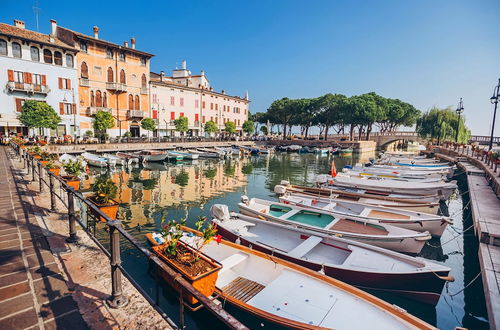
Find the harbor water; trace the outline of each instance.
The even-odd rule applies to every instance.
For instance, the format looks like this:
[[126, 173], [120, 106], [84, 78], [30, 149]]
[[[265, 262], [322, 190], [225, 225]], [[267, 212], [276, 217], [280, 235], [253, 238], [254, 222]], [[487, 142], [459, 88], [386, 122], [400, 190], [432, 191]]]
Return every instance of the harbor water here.
[[[101, 169], [91, 168], [84, 183], [86, 189], [100, 175], [110, 176], [118, 186], [117, 200], [120, 204], [118, 218], [122, 219], [124, 228], [147, 246], [145, 234], [160, 229], [163, 220], [186, 220], [191, 227], [199, 216], [210, 216], [210, 207], [214, 204], [228, 204], [230, 211], [237, 211], [237, 205], [242, 195], [275, 200], [274, 186], [284, 180], [301, 185], [313, 185], [315, 176], [329, 172], [333, 158], [338, 171], [345, 165], [353, 165], [359, 161], [364, 162], [375, 155], [354, 155], [350, 158], [328, 155], [288, 153], [274, 153], [266, 155], [223, 160], [200, 160], [166, 164], [153, 163], [129, 168]], [[460, 174], [457, 178], [460, 187], [447, 202], [442, 202], [441, 213], [453, 216], [454, 224], [448, 227], [441, 238], [429, 241], [421, 252], [421, 256], [450, 267], [455, 281], [447, 284], [437, 306], [431, 306], [390, 295], [377, 293], [377, 296], [396, 305], [442, 329], [452, 329], [458, 326], [473, 329], [488, 328], [488, 324], [483, 289], [477, 255], [477, 240], [472, 227], [466, 181]], [[121, 241], [123, 265], [160, 306], [175, 323], [179, 322], [178, 296], [158, 278], [145, 257], [127, 242]], [[196, 312], [186, 312], [186, 325], [188, 329], [212, 329], [222, 327], [221, 323], [202, 308]], [[250, 328], [274, 328], [274, 326], [253, 318], [240, 311], [227, 309]], [[103, 226], [97, 225], [94, 233], [108, 247], [108, 235]]]

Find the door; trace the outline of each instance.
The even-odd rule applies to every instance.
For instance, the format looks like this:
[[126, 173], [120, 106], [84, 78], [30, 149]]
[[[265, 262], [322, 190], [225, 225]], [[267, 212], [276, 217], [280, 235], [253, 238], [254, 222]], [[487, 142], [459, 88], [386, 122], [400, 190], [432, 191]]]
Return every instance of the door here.
[[140, 135], [140, 130], [138, 125], [134, 125], [130, 126], [130, 132], [132, 137], [139, 137]]

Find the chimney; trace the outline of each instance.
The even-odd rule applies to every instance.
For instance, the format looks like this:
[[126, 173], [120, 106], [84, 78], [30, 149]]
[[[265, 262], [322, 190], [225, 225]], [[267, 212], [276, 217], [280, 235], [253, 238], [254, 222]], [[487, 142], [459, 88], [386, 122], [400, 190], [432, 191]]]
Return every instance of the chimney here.
[[208, 89], [211, 91], [213, 91], [213, 88], [211, 87]]
[[52, 19], [50, 20], [51, 26], [51, 35], [54, 36], [56, 35], [57, 24], [56, 20]]
[[221, 93], [222, 94], [224, 95], [225, 94], [225, 90], [222, 90]]
[[186, 70], [187, 65], [186, 60], [183, 60], [182, 63], [182, 70]]
[[164, 81], [163, 80], [165, 76], [165, 75], [164, 71], [161, 71], [160, 74], [160, 81]]
[[93, 29], [94, 37], [95, 39], [99, 39], [98, 32], [99, 34], [99, 28], [96, 26], [94, 26]]
[[124, 47], [128, 48], [129, 46], [128, 47], [128, 43], [126, 40], [124, 43]]
[[25, 29], [25, 22], [20, 20], [14, 19], [14, 26], [18, 28]]
[[136, 40], [133, 36], [130, 40], [131, 44], [131, 48], [134, 49], [135, 49], [136, 44]]

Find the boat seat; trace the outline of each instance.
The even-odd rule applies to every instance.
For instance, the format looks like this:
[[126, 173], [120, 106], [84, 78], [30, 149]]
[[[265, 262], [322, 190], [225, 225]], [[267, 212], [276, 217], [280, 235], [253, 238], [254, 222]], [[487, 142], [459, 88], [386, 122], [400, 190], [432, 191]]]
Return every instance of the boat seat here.
[[300, 258], [302, 257], [309, 252], [322, 241], [321, 237], [314, 236], [310, 236], [310, 237], [289, 252], [288, 251], [288, 256], [294, 257], [296, 258]]
[[369, 207], [365, 207], [367, 208], [364, 208], [362, 212], [359, 215], [359, 216], [364, 217], [368, 217], [371, 210]]
[[219, 274], [222, 274], [227, 271], [239, 264], [248, 258], [248, 254], [242, 253], [243, 252], [239, 252], [227, 257], [220, 262], [221, 263], [223, 267], [222, 268], [219, 272]]

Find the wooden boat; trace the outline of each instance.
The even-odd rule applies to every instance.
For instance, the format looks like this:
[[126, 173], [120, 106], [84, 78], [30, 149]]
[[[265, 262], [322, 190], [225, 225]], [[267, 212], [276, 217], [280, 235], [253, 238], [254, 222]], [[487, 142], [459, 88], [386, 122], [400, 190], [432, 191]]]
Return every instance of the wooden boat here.
[[212, 152], [204, 152], [194, 149], [188, 149], [187, 151], [192, 154], [197, 154], [199, 157], [204, 158], [217, 158], [217, 159], [221, 158], [221, 157], [220, 153]]
[[343, 187], [390, 193], [403, 194], [413, 196], [439, 195], [441, 200], [447, 200], [456, 189], [457, 187], [455, 182], [413, 182], [409, 185], [407, 182], [392, 180], [385, 180], [349, 177], [340, 174], [335, 177], [328, 175], [319, 175], [316, 179], [317, 184], [324, 186]]
[[168, 156], [167, 152], [156, 150], [145, 150], [141, 151], [132, 153], [133, 155], [138, 156], [142, 163], [143, 162], [160, 162], [165, 160]]
[[213, 153], [218, 154], [219, 159], [220, 158], [222, 158], [226, 157], [226, 152], [215, 150], [217, 149], [203, 148], [196, 148], [196, 150], [197, 150], [204, 153]]
[[394, 180], [406, 182], [424, 182], [428, 183], [435, 182], [441, 182], [445, 179], [441, 175], [437, 176], [430, 176], [408, 175], [397, 173], [378, 173], [375, 171], [366, 171], [355, 168], [343, 167], [341, 176], [345, 177], [362, 178], [374, 179], [389, 180]]
[[278, 223], [285, 224], [323, 233], [331, 234], [392, 250], [405, 253], [418, 254], [421, 250], [427, 240], [431, 239], [431, 235], [427, 232], [418, 232], [398, 227], [383, 223], [375, 223], [361, 219], [355, 219], [351, 217], [338, 216], [326, 211], [316, 210], [270, 201], [242, 196], [242, 202], [238, 203], [238, 208], [242, 214]]
[[357, 164], [353, 167], [343, 167], [348, 169], [349, 172], [366, 173], [378, 175], [385, 175], [397, 177], [410, 178], [420, 179], [431, 178], [437, 178], [444, 179], [450, 172], [447, 170], [432, 171], [420, 170], [413, 168], [413, 170], [405, 168], [389, 166], [362, 166], [361, 164]]
[[[280, 326], [298, 329], [318, 329], [335, 328], [358, 329], [433, 329], [435, 328], [405, 311], [348, 284], [285, 260], [230, 242], [223, 240], [219, 243], [212, 241], [203, 248], [203, 253], [222, 265], [216, 281], [216, 291], [219, 301], [228, 303], [256, 317]], [[182, 239], [186, 244], [194, 245], [199, 237], [185, 235]], [[364, 317], [352, 317], [352, 310]]]
[[437, 304], [446, 281], [452, 281], [453, 277], [449, 276], [450, 268], [430, 262], [422, 258], [411, 257], [400, 253], [327, 234], [319, 233], [262, 220], [235, 213], [229, 215], [223, 205], [215, 205], [210, 208], [219, 232], [224, 238], [245, 246], [250, 246], [256, 250], [279, 257], [316, 271], [320, 271], [329, 276], [363, 289], [384, 291], [403, 296], [430, 304]]
[[349, 155], [353, 153], [353, 149], [349, 147], [350, 148], [342, 148], [339, 152], [339, 154], [344, 155]]
[[184, 157], [176, 152], [172, 151], [167, 151], [167, 159], [171, 161], [181, 161], [185, 158]]
[[319, 148], [314, 148], [313, 151], [314, 153], [323, 154], [328, 154], [330, 152], [330, 148], [321, 148], [317, 147]]
[[177, 151], [169, 151], [169, 153], [175, 155], [179, 155], [183, 157], [183, 159], [191, 160], [195, 160], [199, 158], [199, 156], [198, 154], [194, 154], [185, 152]]
[[115, 165], [113, 161], [99, 156], [99, 155], [94, 154], [86, 152], [83, 152], [81, 156], [83, 157], [88, 164], [93, 166], [100, 167], [114, 166]]
[[139, 157], [133, 154], [124, 152], [117, 152], [116, 155], [118, 157], [126, 160], [130, 163], [134, 162], [137, 163], [139, 162]]
[[114, 155], [108, 154], [104, 154], [100, 157], [107, 159], [108, 161], [108, 163], [112, 163], [117, 166], [126, 166], [128, 163], [126, 159]]
[[356, 219], [361, 219], [378, 223], [385, 223], [399, 227], [421, 232], [428, 231], [433, 237], [441, 237], [447, 225], [454, 222], [448, 217], [440, 216], [424, 213], [372, 205], [364, 204], [358, 202], [342, 201], [334, 199], [322, 198], [300, 195], [296, 195], [291, 192], [279, 197], [281, 203], [293, 205], [319, 210], [327, 211], [338, 216], [347, 216]]
[[291, 152], [299, 152], [302, 148], [301, 146], [297, 145], [290, 145], [286, 147], [286, 151]]

